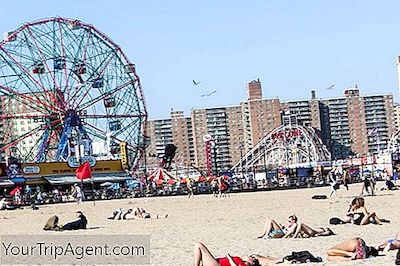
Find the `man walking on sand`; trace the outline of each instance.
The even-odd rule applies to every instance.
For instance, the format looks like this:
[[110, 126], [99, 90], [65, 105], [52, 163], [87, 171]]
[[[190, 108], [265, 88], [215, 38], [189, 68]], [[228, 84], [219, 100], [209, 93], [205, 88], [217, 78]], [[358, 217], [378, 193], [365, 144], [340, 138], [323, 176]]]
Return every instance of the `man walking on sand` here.
[[82, 202], [84, 198], [84, 194], [82, 190], [78, 185], [79, 184], [75, 183], [73, 189], [72, 194], [74, 198], [75, 196], [76, 201], [78, 205]]

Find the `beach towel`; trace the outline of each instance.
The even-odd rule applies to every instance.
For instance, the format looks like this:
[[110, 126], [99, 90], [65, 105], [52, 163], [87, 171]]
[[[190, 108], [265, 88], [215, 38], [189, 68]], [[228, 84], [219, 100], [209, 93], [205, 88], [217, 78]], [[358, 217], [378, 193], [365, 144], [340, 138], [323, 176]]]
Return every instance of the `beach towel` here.
[[284, 260], [290, 261], [293, 263], [301, 263], [318, 262], [322, 262], [322, 258], [313, 256], [309, 251], [301, 251], [299, 252], [292, 252], [292, 254], [284, 257]]
[[59, 219], [58, 216], [54, 215], [55, 216], [50, 217], [45, 224], [45, 227], [44, 225], [43, 230], [56, 230], [58, 227], [58, 223]]

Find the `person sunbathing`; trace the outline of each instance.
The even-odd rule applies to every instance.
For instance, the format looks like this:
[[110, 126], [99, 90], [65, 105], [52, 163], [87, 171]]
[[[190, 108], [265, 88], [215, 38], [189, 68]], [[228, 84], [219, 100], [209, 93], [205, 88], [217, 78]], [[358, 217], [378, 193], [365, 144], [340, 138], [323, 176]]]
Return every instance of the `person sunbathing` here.
[[275, 220], [268, 218], [267, 217], [263, 231], [263, 233], [257, 238], [263, 238], [266, 236], [269, 238], [286, 238], [290, 237], [294, 235], [298, 227], [297, 218], [295, 215], [291, 215], [288, 219], [288, 223], [287, 227], [283, 226], [282, 225], [277, 223]]
[[194, 250], [194, 265], [197, 266], [254, 266], [269, 265], [272, 263], [276, 263], [281, 261], [281, 259], [274, 257], [256, 255], [254, 254], [247, 257], [249, 258], [241, 258], [236, 256], [232, 256], [228, 253], [226, 257], [219, 258], [215, 258], [207, 248], [204, 244], [199, 242], [195, 245]]
[[157, 218], [155, 219], [162, 218], [167, 218], [169, 214], [166, 214], [162, 217], [157, 214], [152, 216], [149, 212], [148, 214], [145, 209], [140, 207], [137, 207], [133, 209], [128, 209], [125, 211], [121, 208], [116, 209], [111, 217], [108, 217], [108, 219], [121, 220], [140, 219]]
[[348, 215], [353, 223], [357, 225], [364, 225], [372, 223], [373, 224], [382, 224], [382, 222], [391, 222], [385, 219], [381, 219], [377, 216], [376, 212], [368, 212], [368, 211], [365, 206], [365, 202], [364, 198], [359, 197], [355, 199], [356, 203], [352, 209], [352, 210], [348, 212]]
[[365, 241], [360, 238], [353, 238], [345, 241], [327, 250], [328, 261], [347, 261], [367, 258], [370, 256], [378, 256], [379, 252], [376, 248], [366, 245]]
[[359, 208], [359, 204], [358, 197], [355, 197], [351, 202], [347, 210], [347, 213], [345, 218], [343, 219], [336, 217], [331, 218], [330, 220], [330, 224], [342, 224], [351, 223], [354, 218], [354, 216], [353, 211], [357, 208]]
[[132, 213], [133, 209], [128, 209], [124, 211], [122, 208], [119, 208], [114, 211], [112, 216], [110, 217], [108, 217], [108, 219], [115, 220], [122, 220], [120, 219], [126, 220], [128, 216], [128, 215]]
[[294, 215], [290, 215], [288, 222], [288, 228], [279, 224], [274, 220], [268, 218], [265, 225], [263, 232], [264, 233], [257, 238], [262, 238], [268, 235], [268, 238], [286, 238], [290, 237], [294, 238], [299, 237], [310, 238], [308, 237], [327, 236], [334, 235], [331, 229], [327, 228], [320, 228], [316, 230], [307, 225], [303, 223], [298, 222], [298, 218]]
[[380, 251], [382, 251], [385, 253], [389, 251], [389, 250], [393, 250], [400, 249], [400, 232], [398, 232], [395, 237], [396, 238], [389, 239], [384, 243], [383, 243], [376, 248]]
[[293, 238], [298, 237], [306, 238], [322, 236], [328, 236], [335, 235], [333, 231], [329, 228], [322, 228], [314, 229], [307, 225], [303, 223], [298, 223], [295, 233], [293, 234]]
[[76, 213], [78, 220], [73, 221], [66, 224], [61, 227], [63, 231], [64, 230], [74, 230], [85, 229], [87, 228], [87, 224], [88, 222], [86, 216], [85, 217], [81, 211], [77, 211]]

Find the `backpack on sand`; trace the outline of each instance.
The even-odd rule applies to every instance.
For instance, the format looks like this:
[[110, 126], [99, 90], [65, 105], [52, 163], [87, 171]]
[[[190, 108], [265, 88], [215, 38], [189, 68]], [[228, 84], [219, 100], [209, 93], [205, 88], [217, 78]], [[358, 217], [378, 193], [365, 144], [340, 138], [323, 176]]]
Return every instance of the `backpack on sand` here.
[[322, 262], [322, 258], [320, 257], [315, 257], [308, 251], [302, 251], [298, 252], [292, 252], [292, 254], [284, 257], [284, 260], [290, 261], [293, 263], [299, 263], [318, 262]]

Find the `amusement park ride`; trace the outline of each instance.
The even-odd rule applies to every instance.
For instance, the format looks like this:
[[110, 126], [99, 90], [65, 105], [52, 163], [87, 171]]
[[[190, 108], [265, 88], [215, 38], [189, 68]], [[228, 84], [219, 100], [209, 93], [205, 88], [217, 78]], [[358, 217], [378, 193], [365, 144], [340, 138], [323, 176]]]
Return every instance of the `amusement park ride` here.
[[97, 155], [94, 151], [94, 143], [104, 145], [108, 142], [110, 146], [106, 157], [110, 160], [120, 159], [119, 153], [110, 152], [113, 148], [122, 146], [128, 156], [125, 160], [127, 167], [133, 168], [137, 166], [143, 147], [147, 116], [143, 92], [134, 64], [130, 62], [120, 47], [104, 34], [93, 26], [77, 20], [56, 17], [24, 24], [14, 31], [6, 33], [0, 44], [0, 120], [3, 126], [3, 144], [0, 148], [0, 153], [17, 156], [24, 163], [65, 162], [72, 168], [87, 160], [96, 163]]
[[312, 162], [327, 161], [331, 159], [331, 155], [321, 140], [312, 128], [294, 124], [289, 124], [277, 127], [266, 136], [233, 166], [231, 170], [237, 172], [244, 168], [251, 168], [269, 165], [273, 165], [275, 167], [304, 164], [309, 164]]

